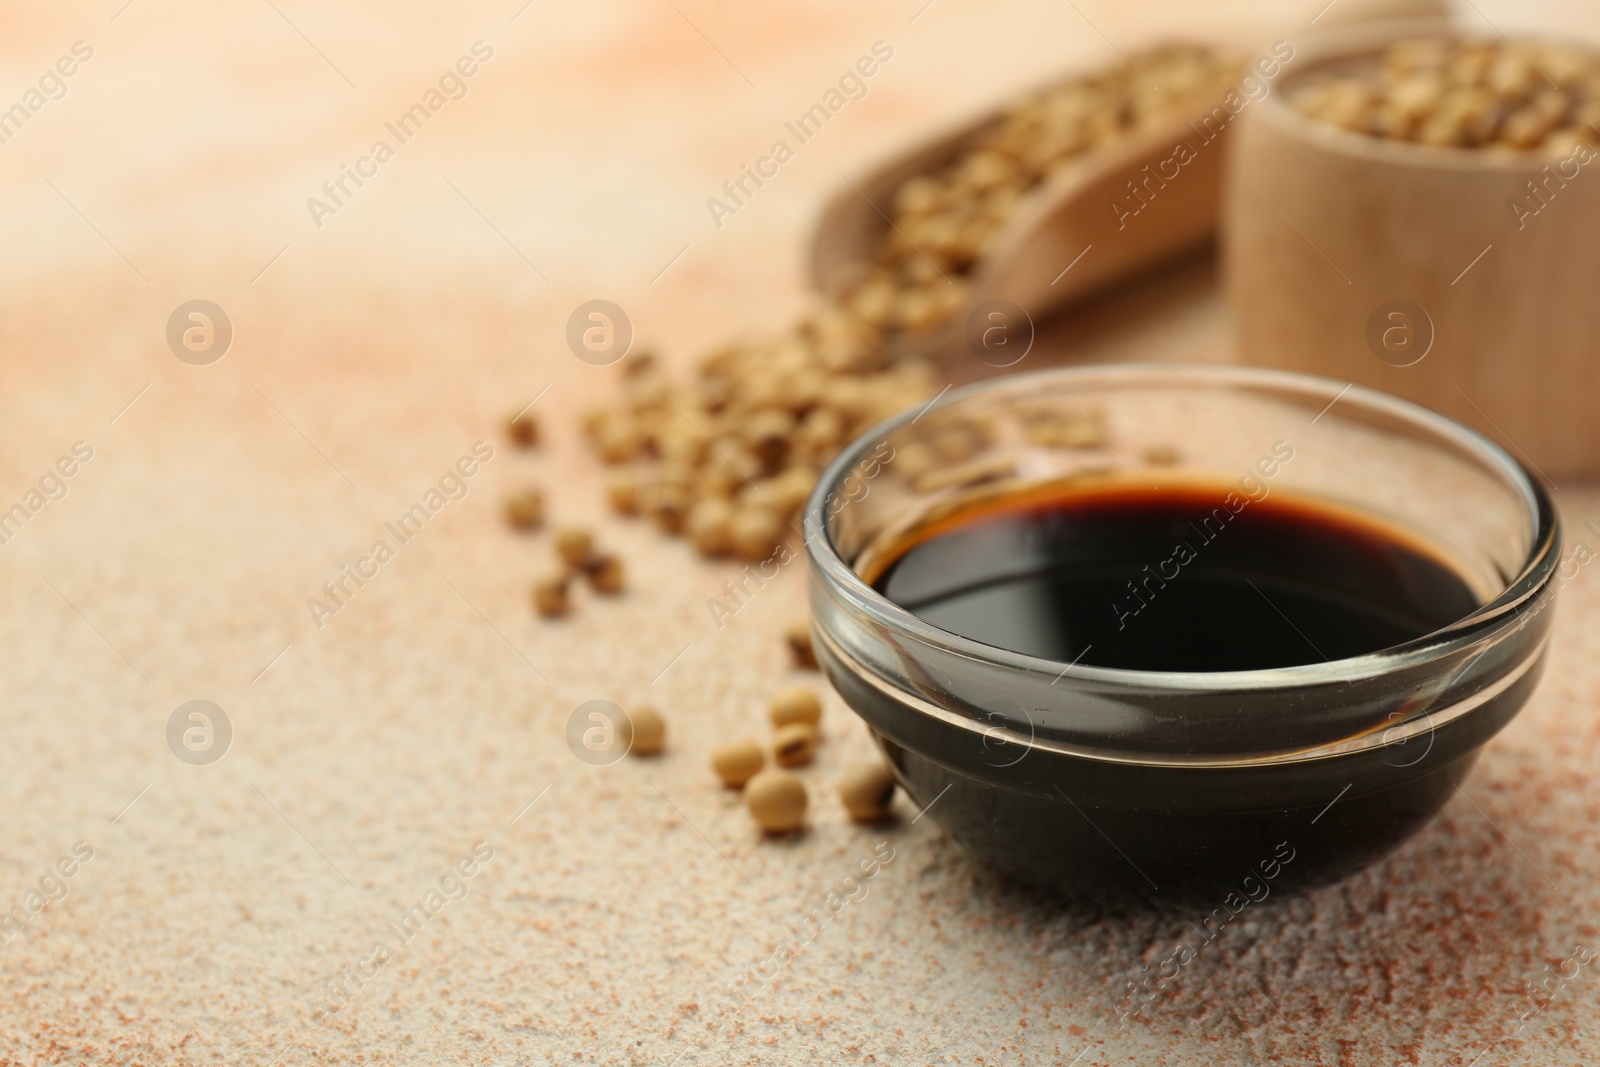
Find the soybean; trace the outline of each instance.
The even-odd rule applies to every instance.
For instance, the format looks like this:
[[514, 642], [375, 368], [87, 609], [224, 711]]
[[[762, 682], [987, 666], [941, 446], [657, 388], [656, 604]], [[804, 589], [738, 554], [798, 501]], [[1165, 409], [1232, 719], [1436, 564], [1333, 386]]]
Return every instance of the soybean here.
[[545, 512], [543, 495], [537, 488], [526, 488], [513, 494], [506, 499], [505, 510], [508, 523], [515, 529], [527, 531], [537, 529], [543, 525]]
[[758, 823], [769, 832], [786, 832], [798, 829], [803, 823], [808, 801], [806, 787], [798, 777], [782, 769], [769, 769], [758, 773], [747, 782], [744, 794], [746, 807]]
[[702, 555], [709, 558], [728, 554], [734, 548], [732, 525], [735, 512], [734, 505], [725, 499], [717, 496], [709, 496], [696, 502], [686, 515], [686, 527], [688, 535]]
[[740, 508], [734, 516], [730, 525], [730, 534], [733, 550], [740, 558], [751, 561], [763, 561], [770, 555], [783, 535], [783, 519], [774, 509], [758, 505]]
[[762, 769], [765, 763], [765, 756], [760, 746], [753, 740], [741, 739], [717, 747], [712, 754], [712, 768], [729, 788], [741, 788]]
[[594, 551], [593, 536], [586, 530], [579, 528], [565, 528], [558, 533], [556, 539], [557, 551], [568, 566], [576, 571], [584, 569], [590, 564]]
[[639, 478], [637, 472], [630, 469], [612, 471], [607, 478], [607, 495], [613, 510], [622, 515], [636, 515], [639, 509]]
[[850, 816], [855, 822], [868, 823], [882, 819], [887, 813], [895, 791], [895, 780], [888, 766], [882, 760], [854, 765], [848, 770], [838, 785], [840, 797]]
[[815, 726], [801, 721], [781, 727], [774, 735], [774, 759], [780, 766], [791, 768], [809, 764], [814, 759], [818, 740], [818, 733]]
[[512, 443], [521, 448], [530, 448], [536, 445], [540, 438], [540, 426], [531, 412], [525, 410], [507, 419], [507, 433]]
[[585, 570], [592, 588], [602, 595], [614, 596], [622, 593], [626, 586], [626, 570], [620, 558], [610, 553], [601, 553], [592, 557]]
[[815, 671], [818, 667], [809, 620], [801, 619], [790, 624], [785, 631], [785, 637], [796, 667]]
[[666, 723], [660, 714], [653, 706], [641, 705], [633, 708], [627, 712], [631, 735], [629, 754], [636, 756], [648, 756], [660, 753], [664, 746], [666, 731]]
[[535, 609], [542, 616], [549, 618], [564, 616], [570, 609], [569, 576], [564, 573], [546, 576], [535, 582], [532, 594]]
[[822, 711], [821, 701], [814, 690], [805, 686], [793, 686], [780, 691], [771, 698], [768, 709], [768, 713], [774, 727], [780, 728], [792, 724], [801, 723], [816, 727], [820, 722]]

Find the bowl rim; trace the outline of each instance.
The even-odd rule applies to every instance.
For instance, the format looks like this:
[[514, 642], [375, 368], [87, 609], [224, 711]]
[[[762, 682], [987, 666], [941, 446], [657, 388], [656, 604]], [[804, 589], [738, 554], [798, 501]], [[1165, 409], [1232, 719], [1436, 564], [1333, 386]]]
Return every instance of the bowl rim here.
[[[941, 651], [1028, 673], [1072, 677], [1076, 682], [1174, 692], [1207, 693], [1245, 692], [1345, 683], [1417, 666], [1457, 652], [1479, 640], [1486, 627], [1503, 620], [1539, 594], [1555, 575], [1561, 541], [1560, 521], [1552, 499], [1527, 468], [1484, 434], [1419, 405], [1371, 388], [1303, 373], [1243, 365], [1144, 362], [1082, 365], [1002, 375], [942, 393], [927, 404], [904, 411], [867, 429], [839, 453], [819, 478], [805, 507], [802, 535], [812, 570], [857, 610], [899, 634]], [[1520, 491], [1533, 531], [1524, 565], [1496, 596], [1450, 625], [1405, 643], [1354, 657], [1276, 668], [1209, 672], [1140, 670], [1094, 666], [1037, 657], [972, 640], [935, 626], [889, 600], [863, 580], [841, 556], [828, 529], [828, 500], [867, 451], [936, 407], [943, 409], [995, 390], [1102, 380], [1109, 376], [1127, 384], [1274, 387], [1327, 399], [1328, 407], [1347, 398], [1420, 427], [1474, 455]]]
[[[1320, 31], [1296, 44], [1295, 66], [1269, 81], [1270, 90], [1254, 107], [1259, 121], [1273, 123], [1280, 133], [1331, 152], [1375, 162], [1414, 168], [1498, 175], [1536, 173], [1559, 162], [1534, 152], [1498, 154], [1470, 148], [1438, 146], [1388, 139], [1347, 130], [1305, 115], [1287, 103], [1284, 95], [1298, 83], [1315, 75], [1319, 66], [1376, 53], [1389, 44], [1411, 37], [1443, 37], [1461, 39], [1476, 37], [1450, 16], [1389, 19]], [[1549, 33], [1526, 33], [1518, 40], [1572, 43], [1600, 51], [1588, 42]], [[1486, 32], [1484, 38], [1497, 36]]]

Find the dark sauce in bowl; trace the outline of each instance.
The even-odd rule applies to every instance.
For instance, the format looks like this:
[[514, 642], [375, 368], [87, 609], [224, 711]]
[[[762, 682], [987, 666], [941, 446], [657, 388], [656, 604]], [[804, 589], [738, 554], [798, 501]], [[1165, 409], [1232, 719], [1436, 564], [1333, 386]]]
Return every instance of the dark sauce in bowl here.
[[871, 584], [890, 600], [942, 630], [996, 647], [1065, 663], [1149, 671], [1203, 672], [1269, 669], [1348, 658], [1390, 648], [1441, 629], [1471, 613], [1481, 603], [1465, 580], [1426, 545], [1367, 516], [1279, 493], [1254, 501], [1229, 485], [1167, 487], [1126, 484], [1051, 489], [973, 506], [912, 533], [884, 554]]

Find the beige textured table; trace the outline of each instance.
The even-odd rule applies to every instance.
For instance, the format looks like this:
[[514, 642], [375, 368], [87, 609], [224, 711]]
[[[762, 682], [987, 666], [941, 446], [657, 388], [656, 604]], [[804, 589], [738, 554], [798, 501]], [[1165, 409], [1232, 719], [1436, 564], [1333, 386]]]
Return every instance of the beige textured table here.
[[[1116, 921], [1054, 907], [976, 868], [930, 819], [857, 829], [823, 785], [869, 742], [831, 694], [810, 833], [767, 844], [705, 767], [712, 743], [759, 727], [762, 696], [792, 675], [777, 633], [803, 606], [797, 566], [717, 630], [704, 604], [732, 572], [601, 512], [595, 465], [576, 441], [576, 413], [613, 391], [619, 371], [580, 364], [560, 340], [567, 314], [582, 299], [614, 299], [677, 366], [720, 337], [779, 326], [801, 306], [806, 221], [840, 174], [949, 116], [1161, 32], [1223, 33], [1314, 14], [1320, 5], [1017, 2], [735, 5], [708, 0], [321, 7], [300, 1], [100, 0], [8, 12], [0, 106], [24, 104], [0, 145], [2, 510], [22, 503], [28, 519], [0, 548], [0, 909], [0, 1064], [641, 1063], [1586, 1063], [1600, 1051], [1600, 975], [1584, 967], [1513, 1037], [1527, 984], [1599, 940], [1594, 649], [1600, 577], [1585, 569], [1567, 588], [1544, 687], [1439, 819], [1388, 861], [1333, 889], [1252, 908], [1121, 1031], [1122, 991], [1187, 931], [1182, 916]], [[1225, 359], [1226, 332], [1209, 266], [1203, 261], [1085, 312], [1055, 332], [1039, 357]], [[554, 626], [532, 618], [525, 590], [551, 548], [502, 529], [499, 498], [527, 479], [544, 483], [562, 520], [595, 522], [632, 566], [634, 591]], [[719, 229], [706, 201], [879, 39], [895, 54], [854, 102]], [[593, 769], [562, 741], [570, 710], [593, 697], [657, 702], [672, 723], [666, 756]], [[495, 453], [431, 519], [317, 625], [306, 607], [483, 438]], [[174, 307], [196, 298], [220, 304], [236, 330], [225, 358], [203, 367], [175, 359], [163, 334]], [[234, 733], [225, 758], [200, 767], [176, 759], [166, 736], [173, 709], [198, 698], [222, 707]], [[863, 858], [893, 859], [809, 942], [789, 930]], [[504, 448], [497, 419], [537, 395], [550, 443], [530, 455]], [[480, 41], [418, 131], [386, 132]], [[1560, 487], [1572, 528], [1600, 514], [1600, 492]], [[1600, 19], [1576, 5], [1537, 12], [1544, 24], [1597, 31]], [[764, 961], [785, 941], [801, 948], [776, 974]]]

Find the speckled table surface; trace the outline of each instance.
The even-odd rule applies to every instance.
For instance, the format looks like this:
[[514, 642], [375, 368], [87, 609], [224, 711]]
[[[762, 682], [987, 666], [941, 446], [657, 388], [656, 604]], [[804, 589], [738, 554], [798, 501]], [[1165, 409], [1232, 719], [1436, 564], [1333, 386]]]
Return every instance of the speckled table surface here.
[[[0, 780], [7, 816], [0, 825], [0, 1064], [327, 1063], [1588, 1063], [1600, 1048], [1600, 979], [1580, 968], [1519, 1031], [1528, 986], [1600, 940], [1593, 645], [1600, 581], [1586, 569], [1567, 586], [1543, 688], [1480, 762], [1464, 796], [1390, 859], [1341, 885], [1252, 908], [1122, 1030], [1119, 998], [1188, 928], [1182, 916], [1115, 919], [1060, 909], [977, 868], [930, 818], [859, 829], [821, 787], [808, 834], [766, 843], [705, 767], [716, 740], [755, 727], [763, 695], [794, 676], [777, 634], [803, 608], [803, 575], [793, 566], [718, 630], [704, 606], [731, 572], [604, 514], [576, 413], [615, 390], [618, 372], [572, 359], [560, 331], [578, 301], [611, 298], [680, 367], [717, 338], [781, 326], [802, 305], [805, 228], [840, 175], [950, 116], [1162, 32], [1241, 33], [1308, 19], [1321, 4], [1012, 3], [734, 4], [705, 0], [328, 8], [281, 0], [234, 5], [107, 0], [8, 12], [0, 98], [31, 110], [0, 148], [2, 506], [39, 504], [0, 549]], [[1226, 359], [1227, 337], [1211, 267], [1203, 260], [1079, 314], [1044, 347], [1069, 358]], [[541, 481], [564, 520], [593, 522], [633, 565], [634, 591], [553, 625], [532, 618], [525, 589], [551, 549], [502, 529], [499, 498], [526, 480]], [[719, 230], [704, 200], [879, 39], [895, 50], [868, 91]], [[593, 697], [655, 701], [671, 720], [670, 750], [657, 761], [586, 767], [562, 741], [568, 713]], [[494, 455], [319, 628], [305, 606], [483, 440]], [[176, 360], [163, 334], [174, 307], [214, 300], [234, 324], [226, 357], [205, 367]], [[199, 698], [223, 708], [232, 734], [225, 757], [202, 767], [175, 759], [166, 731], [175, 707]], [[874, 855], [876, 876], [768, 981], [738, 984], [794, 937], [790, 924]], [[381, 162], [362, 163], [372, 143], [481, 41], [430, 121]], [[817, 785], [870, 749], [864, 730], [831, 695]], [[497, 437], [497, 419], [538, 395], [549, 444], [516, 454]], [[315, 219], [306, 201], [359, 163], [369, 175]], [[1600, 491], [1564, 485], [1559, 498], [1574, 526], [1600, 514]], [[1597, 32], [1594, 11], [1540, 7], [1542, 25]], [[327, 983], [344, 975], [348, 1002], [332, 1013]], [[1533, 16], [1483, 4], [1497, 26]]]

